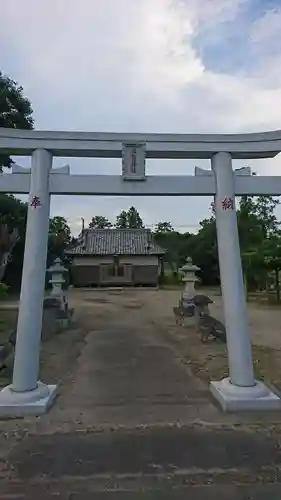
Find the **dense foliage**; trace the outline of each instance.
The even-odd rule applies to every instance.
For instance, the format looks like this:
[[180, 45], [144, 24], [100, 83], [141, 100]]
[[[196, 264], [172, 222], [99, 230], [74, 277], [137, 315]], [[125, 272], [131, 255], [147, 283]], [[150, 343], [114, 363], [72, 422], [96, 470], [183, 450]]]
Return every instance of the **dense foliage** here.
[[[33, 112], [30, 101], [25, 96], [22, 87], [18, 85], [18, 83], [6, 76], [0, 71], [0, 127], [19, 129], [33, 129], [33, 121], [32, 114]], [[12, 163], [12, 160], [9, 155], [1, 154], [0, 157], [0, 172], [3, 167], [10, 167]]]

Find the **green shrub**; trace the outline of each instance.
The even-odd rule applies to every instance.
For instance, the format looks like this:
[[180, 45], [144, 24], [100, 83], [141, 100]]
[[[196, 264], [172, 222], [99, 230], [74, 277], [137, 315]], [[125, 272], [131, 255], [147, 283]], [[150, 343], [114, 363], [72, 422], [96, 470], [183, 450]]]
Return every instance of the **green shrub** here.
[[167, 273], [163, 276], [160, 276], [159, 279], [159, 284], [162, 285], [177, 285], [181, 284], [181, 277], [175, 272], [170, 272], [172, 273]]
[[0, 281], [0, 300], [6, 299], [8, 296], [8, 292], [9, 288], [5, 283], [1, 283]]

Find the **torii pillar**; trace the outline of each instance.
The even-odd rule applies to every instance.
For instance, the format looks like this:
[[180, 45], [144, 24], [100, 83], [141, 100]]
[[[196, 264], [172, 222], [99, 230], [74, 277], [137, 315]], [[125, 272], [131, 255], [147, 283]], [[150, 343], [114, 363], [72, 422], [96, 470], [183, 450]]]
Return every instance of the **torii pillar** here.
[[39, 362], [45, 282], [50, 205], [49, 178], [52, 165], [52, 154], [45, 149], [37, 149], [32, 153], [31, 177], [29, 197], [25, 247], [17, 331], [13, 377], [12, 384], [0, 391], [0, 416], [11, 416], [38, 415], [45, 413], [54, 400], [58, 388], [53, 385], [46, 385], [38, 380]]
[[235, 181], [232, 163], [231, 154], [224, 152], [220, 152], [212, 156], [211, 163], [215, 178], [216, 192], [215, 207], [220, 273], [226, 331], [229, 368], [229, 377], [219, 381], [211, 381], [211, 390], [214, 396], [219, 402], [225, 411], [252, 410], [268, 410], [281, 409], [281, 403], [280, 398], [268, 389], [263, 383], [255, 380], [254, 376], [250, 335], [248, 325], [246, 301], [244, 288], [240, 253], [236, 211], [235, 206]]

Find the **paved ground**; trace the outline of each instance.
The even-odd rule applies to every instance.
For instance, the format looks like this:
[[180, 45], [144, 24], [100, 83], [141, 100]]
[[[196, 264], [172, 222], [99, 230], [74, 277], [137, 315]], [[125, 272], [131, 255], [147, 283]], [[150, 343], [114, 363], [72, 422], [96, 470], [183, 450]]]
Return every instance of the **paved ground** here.
[[280, 468], [281, 462], [281, 433], [278, 425], [269, 424], [270, 420], [281, 417], [272, 416], [265, 425], [253, 426], [247, 424], [253, 417], [224, 416], [211, 401], [207, 386], [192, 375], [188, 366], [165, 335], [165, 320], [172, 321], [171, 308], [179, 294], [143, 290], [124, 293], [76, 291], [71, 294], [76, 311], [78, 329], [64, 334], [56, 345], [56, 362], [51, 362], [42, 370], [44, 379], [61, 379], [61, 393], [52, 410], [45, 417], [1, 422], [0, 445], [0, 498], [32, 498], [123, 499], [214, 499], [219, 495], [226, 499], [260, 499], [267, 495], [274, 499], [281, 498]]

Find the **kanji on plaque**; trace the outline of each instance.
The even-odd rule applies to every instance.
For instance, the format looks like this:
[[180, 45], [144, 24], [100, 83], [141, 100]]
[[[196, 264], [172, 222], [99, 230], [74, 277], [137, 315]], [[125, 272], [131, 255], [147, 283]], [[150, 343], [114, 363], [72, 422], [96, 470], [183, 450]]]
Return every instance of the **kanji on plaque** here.
[[136, 173], [137, 156], [137, 153], [135, 148], [132, 152], [131, 161], [131, 171], [132, 173]]
[[38, 196], [34, 196], [31, 201], [30, 206], [36, 209], [37, 208], [40, 206], [41, 206], [41, 202], [39, 197]]
[[223, 210], [233, 210], [234, 208], [234, 200], [230, 197], [225, 197], [221, 203]]

